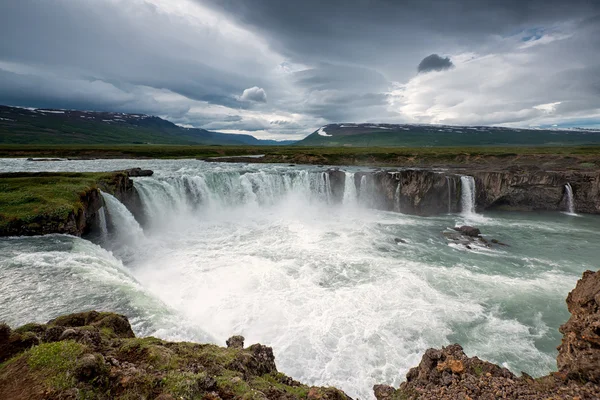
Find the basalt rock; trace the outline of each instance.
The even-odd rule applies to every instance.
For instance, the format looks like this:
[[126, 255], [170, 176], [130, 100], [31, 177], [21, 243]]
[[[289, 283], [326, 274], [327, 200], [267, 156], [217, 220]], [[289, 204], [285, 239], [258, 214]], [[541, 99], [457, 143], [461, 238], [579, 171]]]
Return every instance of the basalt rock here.
[[[462, 183], [460, 177], [464, 175], [474, 176], [476, 191], [475, 205], [478, 210], [503, 210], [526, 211], [540, 210], [551, 211], [567, 211], [567, 194], [564, 186], [568, 183], [572, 186], [576, 212], [600, 214], [600, 174], [596, 171], [545, 171], [538, 168], [529, 167], [525, 169], [517, 168], [496, 171], [484, 170], [462, 170], [440, 171], [421, 169], [412, 169], [358, 172], [354, 174], [354, 184], [361, 203], [371, 208], [424, 216], [461, 211]], [[345, 184], [345, 173], [336, 169], [327, 170], [337, 202], [342, 198]]]
[[467, 225], [453, 228], [455, 231], [459, 232], [464, 235], [471, 237], [478, 237], [481, 233], [481, 231], [477, 228], [470, 226], [465, 226]]
[[600, 272], [586, 271], [578, 282], [576, 288], [567, 296], [567, 304], [571, 316], [567, 323], [560, 327], [560, 332], [564, 335], [561, 344], [558, 348], [559, 352], [557, 359], [557, 364], [560, 372], [570, 379], [582, 380], [596, 383], [600, 383]]
[[148, 177], [153, 175], [155, 173], [151, 170], [144, 170], [140, 168], [134, 168], [126, 171], [129, 177]]

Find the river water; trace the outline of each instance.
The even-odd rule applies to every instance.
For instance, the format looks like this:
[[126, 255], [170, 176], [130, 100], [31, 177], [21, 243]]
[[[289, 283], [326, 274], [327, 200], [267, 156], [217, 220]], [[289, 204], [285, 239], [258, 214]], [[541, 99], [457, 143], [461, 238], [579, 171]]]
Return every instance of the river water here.
[[[0, 159], [0, 171], [106, 171], [137, 167], [155, 170], [155, 176], [134, 179], [144, 206], [146, 221], [142, 225], [113, 197], [105, 194], [104, 227], [86, 239], [57, 235], [0, 239], [0, 319], [14, 325], [35, 321], [43, 322], [62, 314], [91, 309], [115, 311], [129, 316], [137, 335], [151, 335], [166, 339], [223, 343], [231, 334], [245, 335], [247, 345], [259, 342], [273, 347], [279, 370], [305, 383], [337, 386], [356, 398], [372, 398], [373, 383], [400, 384], [409, 368], [417, 365], [425, 349], [459, 342], [467, 353], [537, 377], [555, 369], [556, 346], [561, 342], [558, 327], [568, 319], [565, 298], [585, 269], [598, 269], [600, 218], [594, 215], [577, 216], [560, 213], [474, 213], [467, 203], [465, 212], [426, 218], [368, 209], [368, 194], [351, 186], [343, 196], [343, 204], [332, 204], [330, 184], [321, 167], [206, 163], [199, 161], [114, 160], [39, 162]], [[495, 238], [511, 246], [469, 249], [449, 243], [441, 232], [465, 223], [477, 225], [488, 239]], [[340, 168], [348, 172], [346, 182], [353, 182], [354, 168]]]

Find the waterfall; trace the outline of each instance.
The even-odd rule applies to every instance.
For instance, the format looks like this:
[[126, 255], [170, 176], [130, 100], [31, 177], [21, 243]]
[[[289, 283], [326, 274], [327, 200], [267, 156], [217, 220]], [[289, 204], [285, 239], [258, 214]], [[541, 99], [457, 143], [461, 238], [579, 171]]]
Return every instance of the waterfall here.
[[456, 192], [456, 183], [455, 178], [450, 176], [446, 176], [447, 187], [448, 193], [448, 213], [452, 213], [453, 209], [453, 199]]
[[117, 241], [121, 242], [136, 243], [144, 238], [144, 234], [142, 229], [129, 210], [117, 199], [113, 196], [107, 193], [101, 192], [105, 205], [111, 227], [113, 227], [115, 231]]
[[98, 214], [98, 219], [101, 236], [102, 240], [104, 241], [107, 239], [108, 235], [107, 217], [106, 216], [105, 208], [104, 206], [99, 209]]
[[360, 204], [364, 206], [369, 206], [368, 202], [370, 195], [367, 188], [367, 175], [362, 175], [360, 179], [359, 189], [358, 194], [358, 199]]
[[476, 187], [474, 178], [470, 176], [461, 176], [461, 188], [462, 194], [461, 199], [462, 213], [466, 215], [473, 214], [475, 213]]
[[298, 170], [281, 172], [277, 171], [261, 170], [259, 171], [212, 171], [200, 172], [195, 175], [187, 175], [159, 178], [152, 177], [135, 179], [134, 184], [139, 194], [149, 221], [160, 226], [160, 220], [172, 220], [173, 216], [184, 217], [199, 211], [221, 210], [234, 207], [259, 207], [275, 205], [286, 199], [294, 198], [300, 201], [317, 202], [331, 204], [334, 200], [329, 172]]
[[395, 191], [394, 198], [394, 211], [399, 212], [401, 211], [400, 203], [401, 187], [402, 185], [401, 180], [399, 180]]
[[357, 193], [356, 186], [354, 178], [354, 173], [349, 172], [345, 172], [345, 180], [343, 200], [343, 205], [355, 205], [357, 201]]
[[571, 186], [568, 182], [565, 186], [565, 193], [567, 197], [567, 212], [570, 214], [575, 214], [575, 205], [573, 191]]

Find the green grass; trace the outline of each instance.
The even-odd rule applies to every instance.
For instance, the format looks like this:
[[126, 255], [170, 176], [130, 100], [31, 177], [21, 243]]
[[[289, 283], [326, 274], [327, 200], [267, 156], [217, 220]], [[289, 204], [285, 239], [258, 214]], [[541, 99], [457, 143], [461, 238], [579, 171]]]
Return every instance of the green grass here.
[[61, 390], [75, 386], [75, 380], [73, 373], [77, 360], [85, 351], [85, 347], [74, 341], [63, 341], [59, 342], [41, 344], [34, 347], [24, 354], [27, 359], [28, 367], [43, 379], [45, 379], [48, 385], [54, 389]]
[[38, 174], [0, 174], [0, 229], [13, 221], [19, 220], [26, 224], [33, 223], [38, 217], [64, 219], [72, 212], [76, 213], [82, 208], [81, 197], [85, 192], [97, 188], [98, 182], [104, 179], [108, 180], [112, 178], [113, 173], [42, 173]]
[[349, 157], [359, 157], [363, 158], [374, 157], [378, 159], [392, 159], [398, 157], [426, 157], [443, 159], [459, 156], [486, 156], [509, 157], [517, 155], [575, 155], [600, 156], [600, 146], [564, 146], [560, 147], [552, 146], [541, 147], [529, 146], [479, 146], [462, 147], [458, 146], [434, 147], [315, 147], [293, 146], [223, 146], [171, 145], [0, 145], [0, 157], [30, 157], [83, 158], [87, 157], [106, 158], [156, 158], [160, 159], [177, 158], [201, 158], [225, 156], [255, 155], [260, 154], [279, 156], [294, 156], [298, 155], [321, 156], [331, 159]]

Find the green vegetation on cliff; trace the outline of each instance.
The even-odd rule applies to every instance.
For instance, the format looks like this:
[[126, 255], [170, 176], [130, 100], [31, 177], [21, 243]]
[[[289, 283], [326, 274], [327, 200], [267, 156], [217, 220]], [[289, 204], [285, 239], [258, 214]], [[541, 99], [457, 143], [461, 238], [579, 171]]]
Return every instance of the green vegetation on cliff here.
[[30, 400], [54, 398], [67, 399], [121, 399], [125, 400], [142, 399], [174, 400], [179, 399], [298, 399], [347, 400], [347, 396], [337, 389], [312, 387], [299, 383], [277, 371], [272, 349], [259, 344], [244, 348], [242, 337], [232, 337], [225, 348], [210, 344], [173, 343], [154, 338], [136, 338], [125, 316], [115, 314], [92, 311], [60, 317], [45, 324], [32, 324], [13, 330], [0, 323], [0, 398], [17, 400], [24, 399]]
[[30, 232], [34, 234], [52, 233], [56, 232], [76, 234], [84, 221], [86, 209], [90, 202], [97, 202], [99, 198], [97, 190], [99, 187], [111, 193], [114, 182], [127, 177], [125, 172], [93, 173], [56, 173], [44, 172], [40, 173], [0, 173], [0, 235], [23, 234]]

